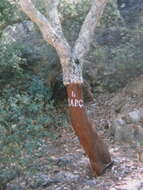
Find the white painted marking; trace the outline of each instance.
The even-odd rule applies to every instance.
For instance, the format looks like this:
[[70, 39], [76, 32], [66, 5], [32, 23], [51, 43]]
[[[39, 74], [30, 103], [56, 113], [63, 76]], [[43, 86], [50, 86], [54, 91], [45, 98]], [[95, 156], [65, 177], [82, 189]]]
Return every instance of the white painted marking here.
[[83, 104], [83, 100], [79, 100], [79, 106], [81, 109], [84, 105]]
[[79, 102], [76, 98], [75, 100], [75, 105], [74, 103], [75, 107], [78, 107]]
[[74, 97], [76, 97], [76, 94], [73, 90], [72, 93], [72, 97], [76, 98]]
[[68, 102], [69, 106], [74, 107], [78, 107], [82, 108], [84, 105], [83, 100], [81, 98], [80, 100], [76, 99], [72, 99], [68, 98]]

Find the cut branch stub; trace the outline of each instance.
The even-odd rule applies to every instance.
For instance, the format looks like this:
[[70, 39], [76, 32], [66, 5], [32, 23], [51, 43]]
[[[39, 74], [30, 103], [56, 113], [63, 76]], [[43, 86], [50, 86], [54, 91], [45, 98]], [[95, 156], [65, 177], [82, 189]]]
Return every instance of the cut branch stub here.
[[84, 102], [82, 92], [82, 88], [80, 84], [69, 84], [67, 87], [68, 99], [70, 116], [71, 120], [71, 123], [74, 130], [79, 139], [79, 140], [85, 151], [87, 156], [89, 157], [90, 163], [95, 176], [97, 176], [101, 175], [106, 167], [112, 163], [111, 160], [110, 155], [106, 146], [98, 135], [96, 131], [92, 126], [91, 123], [88, 118], [84, 107]]

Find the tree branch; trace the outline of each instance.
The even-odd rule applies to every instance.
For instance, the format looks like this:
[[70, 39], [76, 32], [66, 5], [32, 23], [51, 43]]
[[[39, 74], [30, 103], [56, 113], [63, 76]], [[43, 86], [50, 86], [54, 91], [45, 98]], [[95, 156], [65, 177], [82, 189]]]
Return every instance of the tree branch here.
[[60, 0], [44, 0], [47, 13], [47, 17], [48, 17], [52, 26], [59, 35], [63, 36], [62, 28], [60, 18], [59, 19], [58, 7]]
[[31, 0], [19, 0], [19, 4], [21, 8], [30, 18], [33, 22], [34, 22], [40, 27], [46, 24], [44, 23], [47, 23], [47, 18], [38, 11], [34, 6]]
[[[54, 26], [54, 24], [52, 26], [48, 19], [49, 18], [47, 18], [37, 10], [31, 0], [19, 0], [19, 4], [23, 12], [35, 23], [39, 26], [39, 28], [43, 35], [43, 38], [56, 49], [58, 54], [60, 55], [61, 53], [61, 51], [66, 52], [68, 52], [63, 50], [65, 49], [69, 50], [70, 48], [69, 44], [68, 43], [64, 37], [63, 35], [62, 38], [60, 34], [59, 34], [56, 29], [58, 28]], [[55, 9], [57, 13], [56, 18], [56, 20], [51, 23], [54, 23], [57, 24], [59, 30], [61, 30], [60, 27], [61, 27], [59, 18], [58, 17], [58, 13], [56, 9], [58, 8], [56, 8]], [[58, 5], [59, 4], [55, 1], [57, 0], [53, 0], [54, 4], [54, 6], [57, 7]], [[46, 0], [48, 1], [46, 2], [51, 1], [52, 3], [52, 0]], [[52, 21], [52, 18], [51, 19]]]
[[[43, 38], [50, 44], [55, 48], [60, 58], [61, 63], [63, 71], [63, 80], [65, 84], [69, 83], [72, 79], [72, 77], [70, 77], [72, 75], [73, 68], [71, 60], [71, 48], [68, 43], [64, 37], [64, 35], [62, 36], [57, 32], [57, 28], [51, 25], [48, 18], [47, 18], [37, 10], [31, 0], [19, 0], [19, 4], [22, 10], [32, 21], [38, 25], [40, 30], [43, 35]], [[58, 16], [58, 14], [55, 23], [59, 24], [58, 25], [58, 27], [60, 26], [60, 22]], [[56, 2], [55, 0], [53, 1]], [[68, 79], [70, 78], [70, 80]]]
[[[50, 24], [47, 18], [36, 9], [31, 0], [19, 0], [19, 3], [20, 7], [25, 14], [35, 23], [39, 26], [39, 30], [40, 29], [42, 33], [44, 38], [47, 38], [44, 40], [48, 41], [49, 44], [53, 45], [55, 40], [56, 40], [57, 36], [56, 32], [55, 31], [51, 25]], [[45, 37], [44, 34], [45, 34], [44, 30], [48, 31], [48, 34], [47, 32]]]
[[82, 59], [84, 56], [88, 51], [90, 47], [90, 44], [94, 34], [95, 30], [96, 27], [99, 22], [100, 19], [103, 13], [105, 7], [108, 1], [109, 0], [93, 0], [92, 3], [91, 7], [88, 14], [87, 15], [84, 21], [80, 31], [79, 36], [75, 43], [74, 50], [74, 54], [79, 58], [77, 59]]

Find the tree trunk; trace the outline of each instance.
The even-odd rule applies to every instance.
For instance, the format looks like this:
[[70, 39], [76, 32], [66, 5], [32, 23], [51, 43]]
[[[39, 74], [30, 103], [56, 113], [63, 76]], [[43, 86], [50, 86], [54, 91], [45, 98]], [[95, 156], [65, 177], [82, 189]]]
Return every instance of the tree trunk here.
[[90, 161], [91, 167], [93, 171], [96, 176], [101, 175], [106, 168], [112, 164], [111, 160], [110, 155], [107, 148], [95, 130], [92, 126], [89, 120], [85, 111], [81, 85], [83, 82], [82, 70], [83, 64], [83, 59], [89, 49], [92, 38], [97, 25], [98, 24], [108, 0], [92, 0], [91, 7], [84, 21], [80, 31], [79, 36], [75, 43], [75, 45], [72, 49], [63, 34], [60, 20], [58, 14], [58, 6], [59, 0], [50, 0], [46, 1], [45, 6], [47, 9], [48, 15], [47, 17], [43, 14], [36, 8], [31, 0], [19, 0], [20, 7], [32, 21], [36, 23], [40, 30], [42, 34], [44, 39], [55, 48], [59, 56], [63, 72], [63, 80], [64, 84], [67, 88], [69, 106], [71, 121], [73, 127]]
[[111, 160], [110, 155], [106, 146], [93, 127], [87, 116], [84, 105], [84, 103], [82, 91], [82, 85], [73, 83], [68, 85], [67, 86], [68, 100], [69, 106], [69, 110], [71, 121], [72, 126], [75, 132], [78, 137], [80, 142], [84, 149], [86, 154], [89, 158], [92, 170], [93, 170], [93, 175], [98, 176], [102, 174], [106, 168], [112, 164]]

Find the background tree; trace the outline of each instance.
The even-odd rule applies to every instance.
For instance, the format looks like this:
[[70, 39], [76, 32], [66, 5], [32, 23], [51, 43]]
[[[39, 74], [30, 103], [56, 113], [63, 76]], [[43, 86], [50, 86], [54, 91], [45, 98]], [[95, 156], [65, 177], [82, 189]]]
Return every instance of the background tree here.
[[110, 155], [107, 148], [93, 127], [87, 116], [85, 111], [82, 90], [83, 79], [82, 74], [83, 61], [84, 57], [89, 49], [93, 34], [97, 25], [98, 24], [108, 0], [93, 0], [89, 12], [86, 17], [81, 28], [78, 39], [77, 39], [73, 48], [71, 48], [64, 36], [62, 29], [61, 24], [58, 13], [58, 8], [59, 0], [52, 0], [44, 1], [46, 9], [46, 16], [36, 9], [34, 5], [31, 0], [20, 0], [19, 3], [20, 7], [26, 14], [31, 20], [37, 24], [42, 34], [44, 39], [51, 45], [55, 48], [59, 57], [62, 68], [63, 74], [63, 82], [67, 89], [68, 99], [70, 114], [72, 125], [84, 149], [90, 160], [91, 166], [93, 170], [95, 175], [101, 175], [106, 167], [111, 164], [111, 160]]

